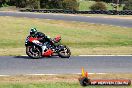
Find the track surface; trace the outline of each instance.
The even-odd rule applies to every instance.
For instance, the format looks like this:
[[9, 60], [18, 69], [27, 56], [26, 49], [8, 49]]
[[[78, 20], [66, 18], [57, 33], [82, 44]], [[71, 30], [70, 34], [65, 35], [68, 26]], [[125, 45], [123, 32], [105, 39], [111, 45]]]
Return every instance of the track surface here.
[[118, 26], [127, 27], [132, 27], [132, 20], [126, 19], [116, 19], [112, 18], [114, 19], [110, 18], [97, 17], [93, 17], [79, 16], [75, 16], [65, 15], [61, 15], [47, 14], [40, 14], [28, 13], [14, 12], [0, 12], [0, 16], [8, 16], [23, 17], [35, 18], [46, 19], [61, 20], [70, 21], [74, 21], [87, 22], [92, 23], [105, 24]]
[[[81, 67], [84, 67], [88, 72], [93, 73], [108, 73], [114, 72], [130, 73], [128, 72], [132, 73], [132, 68], [131, 70], [132, 64], [132, 57], [128, 56], [130, 57], [124, 56], [126, 57], [117, 57], [115, 56], [109, 57], [104, 56], [100, 57], [72, 57], [69, 59], [64, 59], [56, 57], [52, 58], [34, 59], [30, 59], [27, 57], [22, 56], [17, 57], [9, 56], [0, 56], [0, 75], [7, 75], [26, 74], [57, 74], [76, 73], [80, 73], [81, 71]], [[132, 20], [118, 19], [113, 19], [94, 17], [75, 16], [56, 15], [50, 14], [41, 14], [27, 13], [9, 12], [0, 12], [0, 16], [6, 16], [25, 17], [33, 18], [48, 19], [61, 20], [72, 21], [76, 21], [94, 23], [104, 24], [120, 26], [125, 27], [132, 27]]]
[[26, 56], [20, 56], [16, 57], [10, 56], [0, 56], [0, 75], [9, 75], [26, 74], [56, 74], [77, 73], [81, 73], [81, 68], [84, 67], [85, 69], [86, 70], [91, 73], [120, 73], [118, 72], [125, 73], [132, 73], [132, 57], [130, 56], [103, 56], [99, 57], [95, 56], [83, 57], [76, 57], [74, 56], [69, 59], [65, 58], [66, 59], [62, 58], [55, 57], [49, 58], [35, 59], [31, 59]]

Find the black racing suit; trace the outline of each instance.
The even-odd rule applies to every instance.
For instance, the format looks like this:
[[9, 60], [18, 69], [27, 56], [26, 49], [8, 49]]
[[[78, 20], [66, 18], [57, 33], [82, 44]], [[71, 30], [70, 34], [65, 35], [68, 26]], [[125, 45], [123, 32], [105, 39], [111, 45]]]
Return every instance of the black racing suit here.
[[32, 37], [38, 38], [38, 42], [39, 41], [42, 43], [48, 42], [52, 44], [53, 44], [53, 43], [52, 39], [47, 37], [44, 33], [40, 32], [38, 32], [33, 36]]
[[[47, 37], [44, 33], [40, 32], [37, 32], [36, 34], [31, 37], [38, 38], [38, 41], [42, 43], [42, 45], [38, 45], [42, 48], [42, 55], [45, 51], [47, 46], [46, 46], [45, 42], [47, 42], [54, 46], [53, 40], [52, 39]], [[31, 35], [30, 34], [30, 36], [31, 36]], [[45, 47], [45, 48], [44, 49], [44, 47]]]

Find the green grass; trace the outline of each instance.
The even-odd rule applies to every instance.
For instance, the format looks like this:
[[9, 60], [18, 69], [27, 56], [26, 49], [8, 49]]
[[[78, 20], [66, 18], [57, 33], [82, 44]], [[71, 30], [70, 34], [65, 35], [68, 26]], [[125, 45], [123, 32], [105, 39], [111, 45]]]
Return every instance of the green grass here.
[[[81, 75], [69, 74], [64, 74], [62, 75], [40, 75], [36, 76], [32, 75], [25, 75], [9, 76], [3, 76], [5, 77], [1, 76], [0, 79], [0, 88], [85, 88], [81, 86], [78, 80], [78, 77], [79, 79]], [[125, 74], [119, 73], [121, 74], [117, 73], [115, 74], [111, 73], [113, 74], [89, 74], [89, 77], [91, 80], [96, 79], [107, 79], [105, 78], [110, 79], [127, 79], [131, 80], [132, 78], [132, 74], [128, 73], [130, 74]], [[88, 87], [84, 87], [87, 88], [132, 88], [132, 86], [86, 86]]]
[[19, 11], [19, 8], [16, 8], [16, 6], [8, 6], [6, 7], [0, 7], [0, 11]]
[[[89, 7], [93, 5], [95, 2], [96, 1], [80, 1], [79, 8], [79, 10], [90, 10]], [[105, 4], [107, 8], [107, 10], [114, 10], [113, 5], [112, 7], [111, 3], [105, 3]], [[120, 6], [118, 10], [122, 10], [123, 8], [123, 6], [121, 6], [121, 8]]]
[[90, 10], [89, 7], [96, 2], [92, 1], [80, 1], [79, 8], [79, 10]]
[[[79, 48], [84, 47], [82, 48], [89, 47], [101, 47], [120, 46], [131, 46], [132, 44], [132, 37], [131, 32], [132, 34], [132, 28], [126, 28], [110, 26], [103, 26], [96, 24], [91, 24], [75, 22], [54, 21], [45, 20], [21, 18], [5, 17], [0, 17], [1, 20], [3, 20], [0, 24], [1, 28], [0, 30], [1, 32], [0, 39], [1, 37], [0, 48], [8, 48], [6, 47], [13, 48], [18, 48], [23, 47], [26, 36], [29, 35], [30, 28], [32, 27], [36, 27], [38, 30], [39, 31], [43, 32], [47, 35], [51, 36], [52, 38], [56, 36], [57, 35], [62, 35], [62, 41], [63, 43], [68, 45], [71, 47], [77, 47]], [[14, 20], [16, 21], [13, 21]]]
[[[0, 52], [1, 50], [0, 54], [6, 52], [2, 50], [6, 49], [19, 48], [23, 48], [25, 47], [24, 44], [26, 36], [28, 36], [31, 27], [36, 27], [39, 31], [43, 32], [47, 35], [51, 36], [51, 38], [55, 37], [57, 35], [61, 35], [62, 37], [62, 43], [67, 45], [75, 52], [79, 52], [78, 51], [79, 50], [84, 49], [102, 47], [106, 48], [113, 47], [129, 47], [129, 49], [131, 48], [132, 44], [132, 28], [126, 28], [111, 26], [106, 25], [92, 24], [80, 22], [69, 22], [63, 21], [47, 20], [24, 18], [6, 17], [0, 17], [0, 20], [3, 22], [0, 22]], [[128, 54], [132, 53], [130, 50]], [[75, 49], [79, 49], [76, 51], [74, 51]], [[8, 52], [5, 53], [8, 53], [7, 55], [9, 55], [9, 53]], [[13, 51], [8, 50], [11, 52]], [[127, 51], [127, 48], [126, 49]]]
[[60, 83], [50, 83], [36, 84], [10, 84], [0, 85], [0, 88], [83, 88], [77, 84], [63, 83], [64, 82]]
[[[7, 84], [9, 83], [5, 84], [0, 84], [0, 88], [85, 88], [79, 85], [81, 84], [77, 83], [68, 83], [62, 82], [58, 82], [56, 83], [44, 83], [36, 84], [32, 83], [28, 84], [18, 84], [20, 83], [12, 84]], [[87, 88], [132, 88], [132, 86], [86, 86], [88, 87], [84, 87]]]

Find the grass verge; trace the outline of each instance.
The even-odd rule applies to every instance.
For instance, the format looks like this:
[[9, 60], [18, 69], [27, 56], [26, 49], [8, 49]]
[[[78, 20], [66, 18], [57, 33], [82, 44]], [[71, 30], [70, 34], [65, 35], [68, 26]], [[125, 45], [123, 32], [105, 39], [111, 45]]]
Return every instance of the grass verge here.
[[[79, 83], [67, 83], [59, 82], [57, 83], [43, 83], [35, 84], [37, 83], [23, 84], [4, 84], [0, 85], [0, 88], [85, 88], [81, 86], [80, 87]], [[132, 86], [86, 86], [88, 87], [84, 87], [87, 88], [132, 88]]]
[[25, 54], [25, 50], [24, 43], [26, 36], [28, 36], [29, 32], [29, 29], [32, 27], [36, 27], [39, 31], [43, 32], [47, 35], [51, 36], [51, 38], [55, 37], [57, 35], [62, 35], [62, 43], [68, 45], [72, 51], [73, 56], [74, 55], [85, 54], [132, 54], [132, 32], [132, 28], [126, 28], [111, 26], [106, 25], [94, 24], [79, 22], [57, 21], [55, 20], [33, 19], [29, 18], [24, 18], [6, 17], [0, 17], [0, 20], [3, 22], [0, 22], [0, 38], [1, 42], [0, 43], [0, 55], [20, 55]]
[[[82, 0], [81, 2], [80, 0], [79, 9], [80, 10], [90, 10], [89, 7], [93, 5], [95, 2], [96, 1], [88, 1]], [[104, 2], [106, 6], [107, 10], [115, 10], [115, 7], [114, 9], [111, 3], [106, 3]], [[123, 10], [123, 6], [125, 5], [120, 6], [122, 7], [118, 7], [118, 10]]]
[[90, 17], [88, 16], [93, 17], [98, 17], [110, 19], [112, 18], [113, 19], [126, 19], [131, 20], [132, 18], [132, 16], [130, 15], [113, 15], [101, 14], [76, 14], [82, 16], [86, 16]]
[[17, 9], [16, 6], [8, 6], [6, 7], [0, 7], [0, 11], [19, 11], [18, 7]]
[[[81, 76], [79, 75], [70, 75], [66, 74], [68, 75], [55, 75], [51, 76], [49, 75], [35, 76], [29, 75], [31, 76], [26, 76], [22, 75], [16, 76], [0, 77], [0, 88], [84, 88], [80, 86], [78, 79]], [[108, 74], [89, 74], [89, 77], [91, 80], [96, 79], [132, 79], [132, 74], [115, 74], [112, 73]], [[103, 87], [108, 88], [132, 88], [132, 86], [89, 86], [85, 88], [105, 88]]]

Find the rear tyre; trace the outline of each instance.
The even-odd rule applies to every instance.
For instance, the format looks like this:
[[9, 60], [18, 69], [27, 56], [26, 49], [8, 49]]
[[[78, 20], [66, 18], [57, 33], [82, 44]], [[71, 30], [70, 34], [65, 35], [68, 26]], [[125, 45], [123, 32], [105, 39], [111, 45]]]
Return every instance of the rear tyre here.
[[36, 47], [32, 46], [27, 46], [26, 49], [26, 53], [29, 57], [34, 59], [38, 59], [42, 57], [41, 51], [38, 47], [34, 46]]
[[63, 45], [60, 45], [64, 48], [60, 50], [58, 54], [60, 56], [58, 57], [65, 58], [69, 58], [71, 54], [70, 50], [67, 46]]

